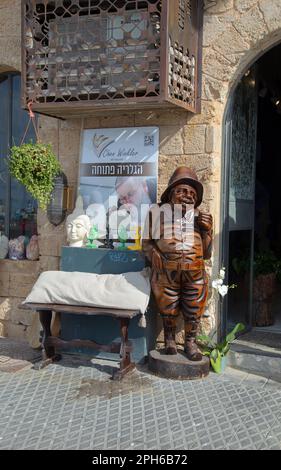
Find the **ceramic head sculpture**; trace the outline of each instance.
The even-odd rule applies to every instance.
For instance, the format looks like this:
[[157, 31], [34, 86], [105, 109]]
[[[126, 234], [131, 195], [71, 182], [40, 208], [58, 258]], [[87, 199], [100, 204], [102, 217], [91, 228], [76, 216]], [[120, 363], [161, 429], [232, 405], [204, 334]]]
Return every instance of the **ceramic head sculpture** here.
[[185, 326], [185, 352], [188, 359], [196, 362], [203, 358], [196, 342], [200, 318], [204, 312], [208, 293], [208, 282], [203, 260], [211, 258], [212, 240], [212, 216], [197, 209], [201, 203], [203, 195], [203, 187], [194, 171], [186, 167], [179, 167], [175, 171], [169, 181], [168, 186], [161, 197], [161, 204], [151, 209], [146, 224], [148, 228], [145, 233], [142, 243], [143, 249], [152, 266], [152, 287], [158, 308], [163, 320], [165, 346], [166, 354], [177, 354], [175, 337], [177, 318], [181, 311], [184, 318]]
[[66, 223], [67, 239], [69, 246], [74, 247], [83, 247], [87, 241], [88, 236], [91, 228], [91, 224], [90, 220], [88, 216], [84, 214], [76, 216], [71, 215], [67, 217]]

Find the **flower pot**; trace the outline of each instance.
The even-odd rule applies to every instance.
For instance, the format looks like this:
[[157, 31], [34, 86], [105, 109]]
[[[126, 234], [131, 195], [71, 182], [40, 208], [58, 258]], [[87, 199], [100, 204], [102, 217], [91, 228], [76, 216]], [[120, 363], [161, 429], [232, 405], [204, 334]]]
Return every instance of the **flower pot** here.
[[262, 274], [258, 276], [254, 279], [253, 286], [253, 326], [269, 326], [273, 324], [274, 320], [272, 312], [272, 300], [273, 296], [276, 286], [276, 273], [271, 273], [267, 274]]
[[223, 357], [218, 357], [216, 361], [215, 361], [211, 359], [211, 364], [214, 371], [214, 372], [219, 373], [223, 373], [227, 365], [227, 356], [221, 356]]

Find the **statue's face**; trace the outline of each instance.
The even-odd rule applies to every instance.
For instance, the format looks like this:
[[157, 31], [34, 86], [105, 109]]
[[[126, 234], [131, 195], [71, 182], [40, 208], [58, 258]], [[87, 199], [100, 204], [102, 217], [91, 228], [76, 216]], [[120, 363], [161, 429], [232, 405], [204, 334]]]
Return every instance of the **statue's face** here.
[[88, 230], [86, 226], [84, 221], [78, 217], [67, 224], [67, 238], [70, 243], [74, 243], [79, 241], [83, 241], [88, 233]]
[[197, 197], [197, 193], [195, 189], [191, 186], [187, 184], [179, 184], [174, 188], [172, 189], [170, 197], [172, 204], [178, 204], [191, 206], [195, 206], [196, 203], [198, 198]]

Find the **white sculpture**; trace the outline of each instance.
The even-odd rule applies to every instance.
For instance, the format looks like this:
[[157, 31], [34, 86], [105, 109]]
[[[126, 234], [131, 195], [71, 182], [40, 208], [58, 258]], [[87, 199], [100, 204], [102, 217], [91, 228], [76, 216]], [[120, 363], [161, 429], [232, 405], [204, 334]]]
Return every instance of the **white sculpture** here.
[[8, 238], [4, 235], [1, 235], [1, 231], [0, 233], [0, 259], [5, 259], [8, 253], [9, 247], [9, 242]]
[[81, 247], [85, 246], [87, 239], [89, 233], [91, 228], [91, 224], [90, 220], [88, 216], [83, 214], [76, 216], [72, 214], [67, 217], [66, 221], [67, 241], [71, 247]]

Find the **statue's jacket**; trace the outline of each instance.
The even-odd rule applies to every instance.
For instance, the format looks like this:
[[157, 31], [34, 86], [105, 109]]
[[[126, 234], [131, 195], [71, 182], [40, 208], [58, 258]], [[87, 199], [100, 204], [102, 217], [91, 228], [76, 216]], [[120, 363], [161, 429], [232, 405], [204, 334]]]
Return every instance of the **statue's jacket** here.
[[149, 260], [152, 261], [152, 254], [155, 249], [161, 256], [164, 269], [171, 270], [180, 270], [193, 271], [204, 270], [204, 259], [208, 259], [211, 251], [212, 237], [211, 231], [201, 231], [198, 222], [198, 217], [199, 211], [192, 207], [184, 215], [176, 208], [170, 204], [163, 204], [152, 207], [147, 217], [142, 242], [143, 251]]

